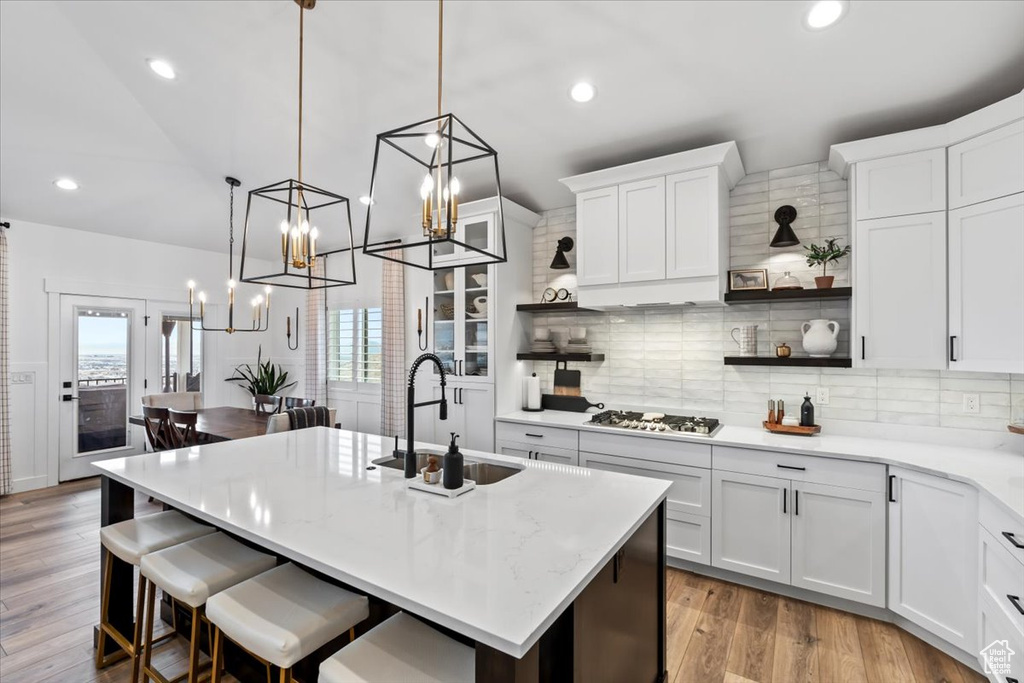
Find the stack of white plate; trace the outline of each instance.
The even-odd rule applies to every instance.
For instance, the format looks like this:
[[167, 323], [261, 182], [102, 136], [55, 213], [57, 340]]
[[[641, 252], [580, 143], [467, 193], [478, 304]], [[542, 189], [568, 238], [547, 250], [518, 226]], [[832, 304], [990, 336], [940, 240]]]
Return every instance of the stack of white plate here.
[[536, 353], [556, 353], [556, 346], [551, 340], [533, 340], [531, 343], [531, 352]]
[[588, 354], [592, 352], [592, 346], [588, 343], [586, 339], [570, 339], [566, 345], [565, 350], [568, 353], [577, 353]]

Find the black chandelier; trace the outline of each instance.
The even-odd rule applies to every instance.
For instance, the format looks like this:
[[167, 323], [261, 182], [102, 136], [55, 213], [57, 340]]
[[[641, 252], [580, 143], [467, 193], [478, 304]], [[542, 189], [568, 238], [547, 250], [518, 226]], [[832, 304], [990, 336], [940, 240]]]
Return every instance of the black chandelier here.
[[[302, 157], [304, 11], [313, 9], [316, 0], [295, 0], [299, 10], [298, 111], [297, 179], [289, 179], [249, 191], [248, 197], [239, 276], [243, 282], [274, 285], [300, 289], [317, 289], [356, 284], [350, 201], [346, 197], [303, 182]], [[255, 240], [269, 245], [279, 241], [281, 270], [264, 274], [245, 275], [250, 244]], [[342, 276], [328, 276], [326, 265], [326, 256], [348, 252], [349, 258], [334, 260], [348, 266]], [[331, 225], [348, 226], [334, 239], [321, 231], [321, 227]]]
[[[234, 323], [235, 295], [236, 283], [233, 277], [233, 247], [234, 243], [233, 224], [234, 189], [240, 185], [240, 181], [230, 176], [225, 178], [225, 182], [230, 186], [229, 239], [228, 306], [228, 317], [227, 326], [222, 328], [208, 327], [205, 322], [205, 309], [206, 297], [205, 292], [200, 291], [198, 295], [199, 301], [199, 316], [200, 330], [208, 332], [224, 332], [231, 334], [238, 332], [262, 332], [268, 330], [271, 287], [267, 286], [265, 290], [265, 300], [263, 295], [258, 295], [251, 300], [252, 314], [251, 327], [236, 328]], [[190, 328], [195, 329], [194, 303], [196, 282], [189, 280], [188, 285], [189, 311]]]
[[[452, 113], [442, 115], [443, 0], [438, 1], [438, 43], [437, 116], [379, 134], [376, 141], [365, 227], [363, 253], [427, 270], [507, 262], [507, 253], [497, 152]], [[493, 234], [481, 242], [459, 232], [459, 208], [468, 192], [479, 197], [498, 196], [498, 208]], [[371, 237], [371, 224], [379, 234]]]

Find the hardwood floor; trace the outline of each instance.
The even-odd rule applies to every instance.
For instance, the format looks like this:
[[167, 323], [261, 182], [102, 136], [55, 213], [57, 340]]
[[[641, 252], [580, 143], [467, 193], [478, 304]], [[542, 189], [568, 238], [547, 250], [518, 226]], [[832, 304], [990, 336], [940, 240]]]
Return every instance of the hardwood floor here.
[[[668, 571], [668, 658], [670, 683], [794, 683], [802, 681], [821, 683], [984, 683], [983, 677], [892, 625], [677, 570]], [[83, 682], [112, 682], [128, 680], [128, 661], [97, 672], [93, 665], [92, 632], [99, 615], [99, 480], [89, 479], [0, 499], [0, 678], [4, 683]], [[154, 663], [171, 677], [185, 670], [188, 652], [180, 639], [154, 651]], [[137, 515], [159, 510], [142, 497], [136, 499]]]

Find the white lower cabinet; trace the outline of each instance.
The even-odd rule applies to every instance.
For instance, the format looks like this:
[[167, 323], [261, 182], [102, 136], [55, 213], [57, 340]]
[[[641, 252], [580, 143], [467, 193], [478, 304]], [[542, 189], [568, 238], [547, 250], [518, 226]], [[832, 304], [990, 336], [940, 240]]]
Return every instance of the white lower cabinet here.
[[545, 446], [540, 446], [533, 444], [503, 440], [499, 440], [496, 444], [495, 452], [504, 455], [576, 467], [579, 463], [579, 453], [576, 449]]
[[790, 553], [791, 527], [789, 517], [789, 480], [749, 474], [716, 470], [712, 474], [712, 566], [783, 583], [790, 583]]
[[978, 583], [977, 579], [978, 507], [977, 491], [969, 485], [939, 477], [894, 467], [889, 467], [893, 497], [889, 504], [889, 609], [964, 651], [977, 652], [977, 615]]
[[[468, 384], [448, 385], [445, 393], [448, 404], [448, 419], [443, 421], [439, 420], [439, 406], [418, 409], [415, 414], [416, 424], [416, 440], [443, 446], [449, 444], [451, 432], [461, 435], [458, 444], [463, 448], [491, 452], [495, 452], [493, 385]], [[433, 383], [429, 400], [438, 400], [441, 396], [440, 385]], [[416, 399], [420, 402], [428, 399], [421, 395]]]
[[580, 465], [588, 468], [663, 479], [671, 482], [666, 505], [666, 548], [668, 556], [701, 564], [710, 564], [711, 548], [711, 523], [710, 514], [711, 486], [710, 471], [701, 468], [585, 451], [580, 451]]

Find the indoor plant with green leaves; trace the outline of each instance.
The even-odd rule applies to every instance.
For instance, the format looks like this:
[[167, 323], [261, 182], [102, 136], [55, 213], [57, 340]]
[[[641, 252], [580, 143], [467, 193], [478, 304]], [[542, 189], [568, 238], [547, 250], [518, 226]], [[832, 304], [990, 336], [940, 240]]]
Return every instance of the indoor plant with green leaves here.
[[820, 289], [831, 288], [835, 277], [827, 275], [827, 267], [829, 263], [835, 263], [850, 253], [851, 249], [850, 245], [840, 248], [837, 243], [837, 238], [828, 238], [823, 246], [812, 244], [805, 247], [807, 264], [811, 267], [822, 267], [822, 275], [815, 277], [816, 287]]
[[272, 364], [270, 360], [262, 362], [262, 346], [258, 350], [257, 362], [255, 368], [251, 365], [247, 364], [236, 367], [233, 375], [224, 381], [237, 382], [255, 398], [258, 395], [277, 395], [280, 391], [295, 386], [296, 382], [288, 382], [288, 372], [283, 370], [280, 365]]

